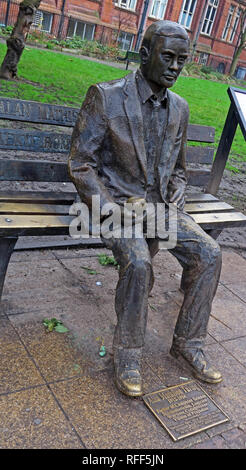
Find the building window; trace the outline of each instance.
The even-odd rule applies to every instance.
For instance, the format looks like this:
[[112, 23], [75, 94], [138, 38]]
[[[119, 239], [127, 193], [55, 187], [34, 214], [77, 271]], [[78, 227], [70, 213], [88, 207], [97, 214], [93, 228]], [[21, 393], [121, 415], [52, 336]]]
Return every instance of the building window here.
[[219, 0], [209, 0], [204, 20], [202, 27], [202, 33], [209, 35], [211, 34], [211, 33], [215, 18], [219, 2]]
[[239, 22], [242, 10], [239, 8], [238, 8], [235, 15], [234, 16], [234, 20], [231, 32], [229, 39], [229, 42], [233, 42], [237, 29]]
[[93, 40], [94, 36], [95, 29], [95, 25], [94, 24], [86, 23], [70, 18], [68, 27], [67, 36], [67, 37], [71, 38], [75, 36], [78, 36], [82, 38], [82, 40]]
[[168, 1], [169, 0], [153, 0], [151, 5], [150, 12], [149, 16], [159, 19], [163, 19], [164, 17]]
[[229, 9], [229, 10], [225, 26], [222, 35], [222, 39], [227, 40], [225, 41], [233, 42], [238, 26], [242, 10], [234, 5], [231, 5]]
[[38, 9], [35, 13], [34, 18], [32, 23], [32, 27], [39, 28], [41, 28], [42, 23], [42, 19], [43, 15], [41, 11], [39, 10]]
[[115, 5], [120, 7], [123, 8], [135, 11], [136, 5], [137, 0], [117, 0], [113, 3], [115, 3]]
[[209, 54], [205, 53], [200, 53], [199, 60], [199, 64], [203, 65], [207, 65], [208, 59], [209, 58]]
[[50, 32], [51, 30], [53, 18], [53, 14], [47, 13], [48, 12], [43, 12], [43, 18], [41, 30], [43, 31]]
[[32, 22], [32, 27], [40, 29], [42, 31], [44, 31], [50, 33], [52, 25], [53, 19], [53, 14], [39, 10], [37, 10], [35, 14], [33, 24]]
[[131, 50], [132, 45], [133, 41], [134, 35], [126, 32], [121, 31], [118, 38], [119, 48], [123, 50]]
[[189, 29], [191, 25], [192, 20], [194, 13], [196, 5], [196, 0], [184, 0], [182, 8], [179, 19], [179, 23], [183, 25], [185, 27]]
[[224, 29], [222, 33], [222, 39], [226, 40], [227, 38], [228, 33], [231, 26], [233, 15], [234, 15], [235, 7], [234, 5], [231, 5], [229, 9], [229, 10], [227, 18]]
[[246, 76], [246, 68], [242, 67], [237, 67], [235, 74], [235, 76], [236, 78], [241, 80], [245, 80]]
[[224, 74], [225, 73], [226, 65], [222, 62], [220, 63], [219, 64], [217, 68], [217, 71], [220, 73]]

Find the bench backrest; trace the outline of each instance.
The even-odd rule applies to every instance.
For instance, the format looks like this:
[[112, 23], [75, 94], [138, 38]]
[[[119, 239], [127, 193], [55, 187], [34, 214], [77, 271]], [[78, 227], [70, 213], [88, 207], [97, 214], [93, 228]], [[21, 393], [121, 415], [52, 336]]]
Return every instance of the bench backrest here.
[[[64, 106], [60, 106], [41, 103], [4, 98], [0, 98], [0, 119], [37, 124], [63, 126], [63, 127], [72, 128], [76, 121], [80, 109]], [[71, 134], [61, 131], [52, 131], [33, 130], [29, 128], [22, 129], [0, 128], [0, 149], [11, 150], [20, 150], [28, 152], [61, 153], [68, 155], [70, 146]], [[0, 159], [0, 181], [34, 181], [57, 182], [70, 182], [67, 169], [67, 164], [53, 161], [28, 160], [19, 159]], [[194, 186], [206, 187], [211, 170], [202, 168], [190, 168], [188, 164], [194, 164], [211, 165], [213, 160], [214, 148], [210, 145], [209, 147], [197, 146], [197, 142], [206, 143], [210, 144], [214, 143], [215, 132], [213, 127], [203, 126], [190, 124], [188, 127], [188, 141], [196, 142], [195, 146], [188, 146], [187, 151], [188, 183]]]

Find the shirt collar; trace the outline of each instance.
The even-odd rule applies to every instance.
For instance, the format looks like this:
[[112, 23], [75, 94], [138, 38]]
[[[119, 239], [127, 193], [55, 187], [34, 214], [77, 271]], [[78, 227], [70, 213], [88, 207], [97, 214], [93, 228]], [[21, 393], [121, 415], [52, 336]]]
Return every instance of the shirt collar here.
[[159, 102], [160, 103], [164, 104], [166, 102], [167, 98], [167, 90], [165, 89], [161, 90], [161, 91], [158, 95], [154, 93], [147, 81], [144, 77], [140, 69], [138, 69], [136, 75], [137, 82], [137, 86], [140, 97], [143, 104], [147, 102], [150, 99], [152, 99]]

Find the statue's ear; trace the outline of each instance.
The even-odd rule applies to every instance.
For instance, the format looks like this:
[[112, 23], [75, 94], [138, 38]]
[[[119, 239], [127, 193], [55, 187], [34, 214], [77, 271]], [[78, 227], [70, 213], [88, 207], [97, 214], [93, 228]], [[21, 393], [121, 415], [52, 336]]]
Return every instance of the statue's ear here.
[[139, 53], [141, 58], [141, 62], [144, 66], [148, 61], [149, 57], [149, 51], [147, 47], [145, 46], [141, 46], [140, 51], [139, 49]]

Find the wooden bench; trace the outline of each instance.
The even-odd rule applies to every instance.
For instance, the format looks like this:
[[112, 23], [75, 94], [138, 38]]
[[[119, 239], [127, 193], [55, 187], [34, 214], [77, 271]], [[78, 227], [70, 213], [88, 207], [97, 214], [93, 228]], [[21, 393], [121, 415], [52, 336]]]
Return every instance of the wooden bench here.
[[[0, 191], [0, 297], [9, 260], [19, 236], [69, 235], [69, 225], [74, 216], [69, 216], [69, 207], [76, 199], [77, 193], [73, 192], [53, 191]], [[0, 129], [0, 151], [21, 150], [27, 152], [42, 152], [46, 154], [44, 160], [31, 160], [0, 158], [0, 181], [9, 181], [64, 182], [70, 182], [67, 169], [67, 163], [55, 162], [48, 158], [53, 152], [62, 153], [68, 155], [71, 137], [68, 133], [30, 130], [30, 128], [15, 129], [9, 128]], [[185, 209], [203, 229], [216, 238], [224, 227], [246, 226], [246, 216], [239, 212], [235, 211], [233, 207], [217, 198], [215, 189], [219, 186], [216, 173], [216, 185], [213, 189], [213, 194], [206, 192], [206, 188], [214, 183], [214, 165], [211, 173], [210, 169], [189, 168], [188, 173], [188, 182], [193, 186], [198, 186], [201, 191], [192, 193], [187, 199]], [[68, 128], [74, 126], [79, 109], [19, 100], [0, 98], [0, 119], [15, 121], [38, 124], [63, 126]], [[188, 125], [188, 141], [209, 143], [210, 147], [188, 147], [187, 162], [193, 164], [212, 165], [214, 149], [211, 145], [214, 141], [214, 128], [205, 126]], [[221, 177], [223, 172], [220, 164]], [[224, 164], [226, 159], [223, 153]]]
[[125, 57], [121, 57], [119, 56], [118, 55], [117, 60], [126, 62], [126, 69], [127, 71], [130, 62], [139, 63], [140, 63], [140, 56], [138, 52], [127, 50], [126, 53]]

